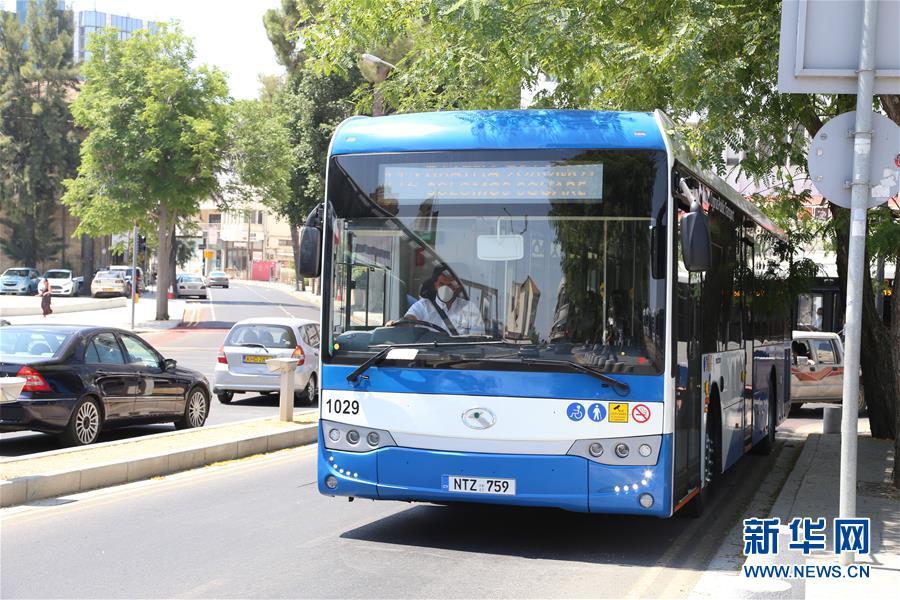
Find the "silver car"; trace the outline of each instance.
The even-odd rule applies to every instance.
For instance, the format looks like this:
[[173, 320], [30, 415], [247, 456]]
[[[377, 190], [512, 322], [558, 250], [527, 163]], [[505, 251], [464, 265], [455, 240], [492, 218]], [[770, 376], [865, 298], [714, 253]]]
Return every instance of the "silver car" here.
[[91, 284], [91, 296], [98, 297], [105, 295], [131, 297], [131, 288], [130, 284], [125, 278], [122, 272], [118, 271], [99, 271], [94, 277]]
[[279, 392], [280, 386], [280, 375], [269, 371], [265, 360], [282, 357], [293, 357], [298, 359], [294, 382], [296, 397], [312, 404], [318, 401], [319, 355], [320, 330], [318, 322], [307, 319], [283, 317], [262, 317], [242, 320], [233, 326], [218, 353], [213, 390], [221, 403], [231, 403], [234, 393], [254, 392], [265, 393]]
[[[842, 403], [844, 365], [844, 350], [840, 336], [836, 333], [807, 331], [794, 331], [792, 336], [791, 395], [792, 408], [796, 408], [805, 403], [825, 403], [838, 404]], [[858, 407], [861, 412], [865, 406], [864, 394], [861, 387], [858, 399]]]
[[185, 297], [189, 296], [207, 298], [207, 287], [203, 278], [197, 275], [191, 275], [183, 274], [176, 279], [175, 292], [176, 297]]
[[48, 279], [50, 285], [51, 295], [75, 296], [79, 294], [83, 281], [83, 277], [75, 277], [72, 271], [68, 269], [53, 269], [47, 271], [43, 276]]
[[227, 274], [223, 271], [213, 271], [209, 273], [207, 278], [209, 287], [219, 286], [220, 287], [229, 288], [229, 279]]

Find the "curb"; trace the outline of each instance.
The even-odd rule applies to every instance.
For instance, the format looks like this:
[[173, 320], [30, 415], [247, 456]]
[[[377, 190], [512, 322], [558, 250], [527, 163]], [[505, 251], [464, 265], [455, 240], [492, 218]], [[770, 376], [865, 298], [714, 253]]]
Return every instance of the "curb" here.
[[783, 523], [792, 514], [792, 510], [801, 486], [812, 465], [813, 457], [816, 453], [823, 434], [813, 433], [807, 436], [802, 450], [769, 512], [768, 517], [780, 517]]
[[283, 431], [252, 435], [199, 447], [142, 456], [131, 459], [106, 463], [81, 469], [29, 476], [0, 481], [0, 508], [105, 487], [166, 475], [211, 464], [313, 443], [317, 441], [318, 423]]
[[[53, 314], [89, 311], [123, 307], [127, 305], [128, 299], [121, 297], [116, 298], [100, 299], [88, 300], [84, 302], [53, 306]], [[33, 316], [42, 314], [40, 307], [35, 308], [30, 307], [11, 307], [2, 309], [3, 316], [13, 317], [14, 316]]]

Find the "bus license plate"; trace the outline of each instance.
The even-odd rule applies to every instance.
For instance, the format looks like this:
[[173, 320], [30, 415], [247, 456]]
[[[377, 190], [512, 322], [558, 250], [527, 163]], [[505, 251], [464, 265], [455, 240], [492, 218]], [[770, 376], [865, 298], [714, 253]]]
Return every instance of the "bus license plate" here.
[[450, 492], [482, 494], [505, 495], [516, 495], [516, 483], [515, 479], [452, 476], [446, 475], [442, 477], [442, 489]]

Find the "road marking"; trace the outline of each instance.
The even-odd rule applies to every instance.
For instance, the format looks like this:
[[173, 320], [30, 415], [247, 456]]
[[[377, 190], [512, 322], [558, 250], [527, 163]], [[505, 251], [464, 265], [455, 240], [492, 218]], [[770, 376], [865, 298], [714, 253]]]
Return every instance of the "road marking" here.
[[[268, 298], [255, 290], [252, 285], [248, 285], [244, 287], [264, 300], [270, 303], [272, 303], [271, 299]], [[288, 317], [297, 318], [283, 307], [281, 303], [275, 303], [276, 306], [285, 313]]]
[[[0, 524], [7, 525], [12, 524], [31, 523], [56, 516], [69, 514], [81, 509], [105, 506], [121, 500], [130, 500], [149, 495], [155, 492], [234, 474], [248, 472], [295, 459], [302, 459], [317, 452], [317, 443], [278, 451], [261, 455], [247, 462], [248, 457], [206, 466], [147, 480], [137, 481], [100, 489], [36, 501], [31, 505], [22, 505], [0, 509]], [[56, 505], [40, 504], [57, 500], [69, 500], [67, 504]]]
[[217, 322], [216, 316], [213, 298], [212, 297], [212, 288], [208, 286], [207, 289], [207, 299], [210, 310], [211, 318], [209, 319], [213, 322]]

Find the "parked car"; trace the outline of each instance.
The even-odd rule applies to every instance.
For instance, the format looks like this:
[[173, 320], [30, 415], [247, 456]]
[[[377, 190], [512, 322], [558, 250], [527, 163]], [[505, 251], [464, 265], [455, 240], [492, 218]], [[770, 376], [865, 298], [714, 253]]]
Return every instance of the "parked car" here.
[[[804, 403], [834, 403], [838, 404], [842, 403], [844, 365], [844, 352], [841, 338], [837, 333], [806, 331], [794, 331], [792, 345], [791, 386], [791, 396], [792, 408], [797, 408]], [[865, 400], [861, 386], [857, 403], [859, 411], [865, 410]]]
[[0, 431], [34, 430], [57, 435], [65, 445], [83, 445], [95, 442], [103, 429], [121, 426], [159, 422], [173, 422], [178, 429], [201, 427], [206, 421], [210, 408], [209, 382], [198, 372], [179, 367], [174, 359], [166, 359], [143, 339], [129, 332], [113, 328], [58, 325], [9, 325], [0, 330], [0, 376], [23, 376], [27, 382], [16, 400], [0, 404]]
[[51, 295], [57, 295], [74, 296], [78, 295], [83, 284], [83, 277], [74, 277], [73, 271], [66, 269], [53, 269], [47, 271], [43, 276], [49, 280]]
[[207, 298], [207, 288], [206, 284], [201, 276], [197, 275], [182, 274], [176, 279], [175, 292], [176, 297], [198, 297]]
[[0, 277], [0, 294], [9, 294], [32, 295], [37, 293], [37, 289], [40, 278], [37, 270], [33, 268], [8, 268]]
[[208, 287], [218, 287], [229, 288], [229, 279], [227, 275], [224, 271], [212, 271], [208, 276]]
[[95, 274], [91, 284], [91, 293], [94, 297], [109, 296], [122, 296], [127, 297], [131, 296], [131, 287], [121, 271], [100, 271]]
[[[132, 284], [132, 267], [123, 265], [114, 265], [107, 268], [107, 271], [122, 272], [126, 281]], [[143, 273], [141, 267], [136, 267], [138, 278], [138, 286], [137, 291], [139, 294], [145, 292], [144, 285], [145, 287]]]
[[234, 393], [254, 392], [267, 393], [279, 392], [280, 386], [280, 375], [269, 371], [266, 364], [268, 358], [293, 357], [299, 360], [294, 379], [297, 398], [315, 404], [318, 400], [319, 358], [320, 331], [318, 322], [307, 319], [284, 317], [261, 317], [242, 320], [233, 326], [218, 353], [213, 390], [221, 403], [231, 403]]

